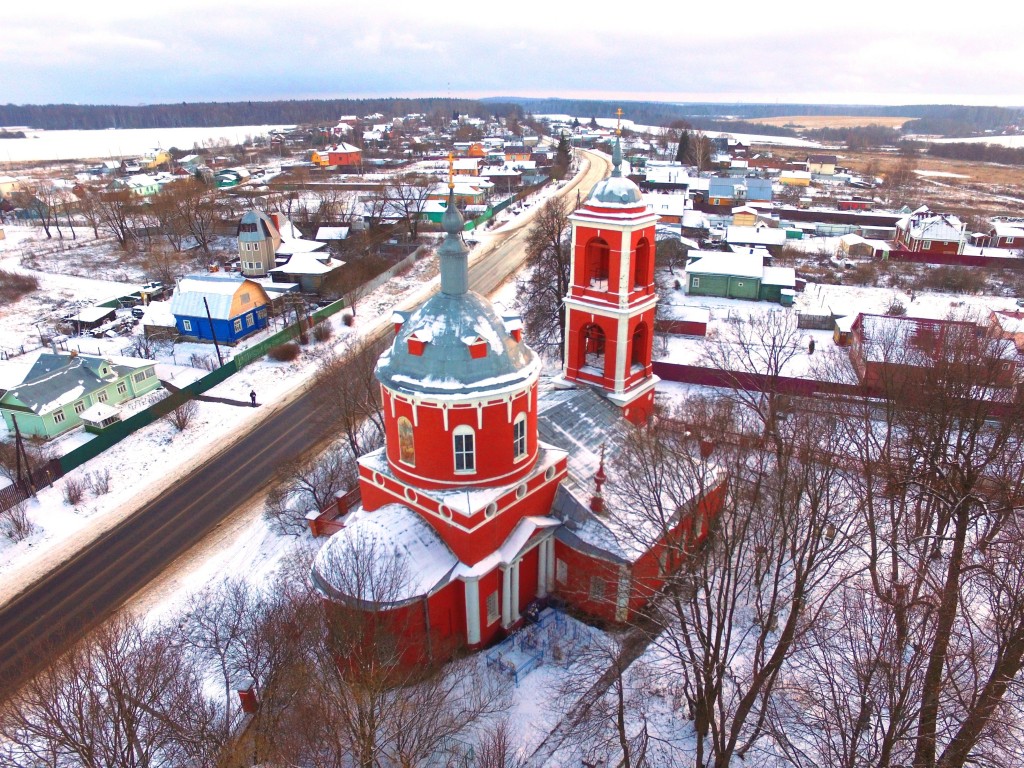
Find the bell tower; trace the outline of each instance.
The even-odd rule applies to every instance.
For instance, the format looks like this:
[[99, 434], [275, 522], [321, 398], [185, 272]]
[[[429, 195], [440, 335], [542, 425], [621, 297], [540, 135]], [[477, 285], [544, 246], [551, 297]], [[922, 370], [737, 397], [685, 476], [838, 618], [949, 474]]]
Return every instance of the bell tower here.
[[566, 380], [593, 386], [622, 409], [624, 417], [634, 423], [644, 423], [653, 411], [654, 388], [659, 379], [652, 372], [653, 335], [657, 297], [654, 280], [655, 214], [647, 211], [638, 186], [621, 174], [621, 145], [617, 135], [613, 153], [613, 172], [594, 187], [583, 206], [569, 217], [572, 224], [572, 258], [570, 291], [566, 298], [566, 351], [563, 375]]

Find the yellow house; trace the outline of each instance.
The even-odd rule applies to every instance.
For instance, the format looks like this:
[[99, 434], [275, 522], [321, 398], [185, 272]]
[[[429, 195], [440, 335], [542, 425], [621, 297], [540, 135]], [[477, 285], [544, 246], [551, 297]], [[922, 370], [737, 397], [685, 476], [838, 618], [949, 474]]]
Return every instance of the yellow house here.
[[811, 174], [826, 175], [830, 176], [835, 174], [835, 170], [838, 158], [834, 155], [809, 155], [807, 159], [808, 170]]
[[142, 167], [146, 169], [154, 169], [162, 165], [171, 161], [171, 155], [167, 150], [159, 149], [154, 149], [143, 153], [141, 160]]
[[784, 170], [780, 172], [779, 181], [781, 184], [791, 186], [799, 186], [806, 187], [810, 185], [811, 179], [811, 174], [809, 171], [789, 170]]
[[757, 210], [749, 206], [741, 206], [732, 209], [732, 224], [735, 226], [752, 227], [756, 224], [758, 214]]

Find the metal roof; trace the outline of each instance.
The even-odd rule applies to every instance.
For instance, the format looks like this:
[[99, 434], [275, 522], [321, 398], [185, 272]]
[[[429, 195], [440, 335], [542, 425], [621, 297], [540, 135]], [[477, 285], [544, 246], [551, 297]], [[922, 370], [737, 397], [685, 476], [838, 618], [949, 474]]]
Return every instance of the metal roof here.
[[[489, 301], [468, 289], [468, 251], [462, 239], [462, 219], [450, 193], [448, 206], [441, 222], [447, 234], [438, 252], [440, 262], [441, 290], [412, 313], [400, 329], [392, 346], [379, 360], [376, 374], [379, 381], [393, 390], [440, 395], [469, 394], [521, 384], [539, 375], [539, 358], [526, 344], [516, 341]], [[470, 346], [482, 340], [487, 346], [486, 356], [475, 358], [471, 357]], [[410, 351], [410, 340], [426, 343], [420, 355]]]
[[171, 299], [171, 313], [177, 317], [205, 317], [207, 310], [204, 304], [204, 297], [209, 307], [210, 316], [215, 319], [226, 320], [231, 318], [230, 312], [234, 296], [245, 287], [257, 293], [256, 304], [261, 306], [269, 303], [265, 291], [258, 283], [240, 276], [221, 274], [212, 275], [194, 275], [183, 278], [179, 283]]

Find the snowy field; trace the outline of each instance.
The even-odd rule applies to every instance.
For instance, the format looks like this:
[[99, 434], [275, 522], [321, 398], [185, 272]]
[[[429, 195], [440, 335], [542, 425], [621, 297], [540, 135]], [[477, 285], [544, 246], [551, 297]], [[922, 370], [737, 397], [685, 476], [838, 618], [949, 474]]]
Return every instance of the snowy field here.
[[155, 148], [169, 149], [173, 146], [187, 151], [195, 146], [206, 147], [241, 144], [248, 138], [265, 135], [272, 130], [282, 130], [294, 127], [282, 125], [261, 125], [257, 126], [243, 126], [139, 129], [77, 130], [43, 131], [26, 130], [26, 139], [0, 139], [0, 162], [22, 162], [91, 159], [117, 159], [139, 155]]
[[[780, 146], [818, 148], [823, 146], [817, 142], [792, 137], [713, 131], [706, 131], [707, 135], [712, 136], [726, 135], [748, 144], [767, 144]], [[657, 136], [666, 130], [664, 126], [643, 125], [624, 118], [621, 123], [623, 128], [640, 133], [645, 133]], [[573, 116], [561, 114], [535, 115], [539, 119], [547, 119], [566, 122], [572, 122]], [[599, 128], [613, 129], [617, 127], [617, 120], [613, 118], [595, 118]], [[584, 126], [589, 125], [592, 116], [575, 117]]]

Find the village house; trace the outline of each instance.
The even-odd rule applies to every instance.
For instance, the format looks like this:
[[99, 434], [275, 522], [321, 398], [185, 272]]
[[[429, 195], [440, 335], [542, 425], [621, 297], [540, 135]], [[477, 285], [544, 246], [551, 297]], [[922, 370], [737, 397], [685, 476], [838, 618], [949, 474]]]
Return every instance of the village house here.
[[[980, 324], [968, 320], [940, 319], [860, 313], [851, 325], [850, 357], [861, 384], [872, 390], [881, 391], [913, 381], [925, 372], [934, 370], [938, 356], [947, 354], [950, 348], [961, 344], [973, 346], [985, 344], [990, 358], [983, 363], [993, 369], [981, 373], [981, 379], [1009, 388], [1015, 382], [1017, 370], [1017, 348], [1011, 343], [988, 343], [993, 338], [991, 320]], [[1006, 338], [1014, 338], [1012, 331]]]
[[[86, 355], [73, 351], [69, 353], [41, 352], [20, 383], [0, 392], [0, 410], [10, 432], [14, 433], [15, 423], [22, 435], [49, 439], [80, 426], [90, 410], [102, 405], [107, 410], [158, 388], [160, 383], [156, 375], [154, 361], [127, 357]], [[115, 410], [113, 416], [107, 415], [106, 419], [119, 418]]]
[[217, 273], [205, 275], [191, 275], [180, 280], [171, 299], [170, 306], [178, 333], [182, 336], [222, 343], [233, 344], [248, 335], [266, 327], [269, 321], [270, 301], [264, 288], [253, 280], [237, 275]]
[[837, 158], [835, 155], [816, 154], [807, 156], [807, 170], [813, 175], [833, 176], [836, 170]]
[[937, 254], [962, 254], [966, 243], [965, 225], [955, 216], [944, 214], [937, 214], [930, 211], [927, 206], [923, 206], [896, 222], [896, 235], [895, 242], [897, 246], [907, 251]]
[[690, 251], [688, 256], [691, 260], [686, 267], [686, 290], [689, 295], [777, 302], [785, 306], [792, 305], [795, 298], [795, 271], [792, 267], [764, 267], [764, 256], [751, 250], [750, 252], [734, 253], [711, 251]]
[[988, 244], [993, 247], [1015, 249], [1024, 249], [1024, 222], [1008, 223], [999, 222], [994, 225], [989, 234], [989, 240]]

